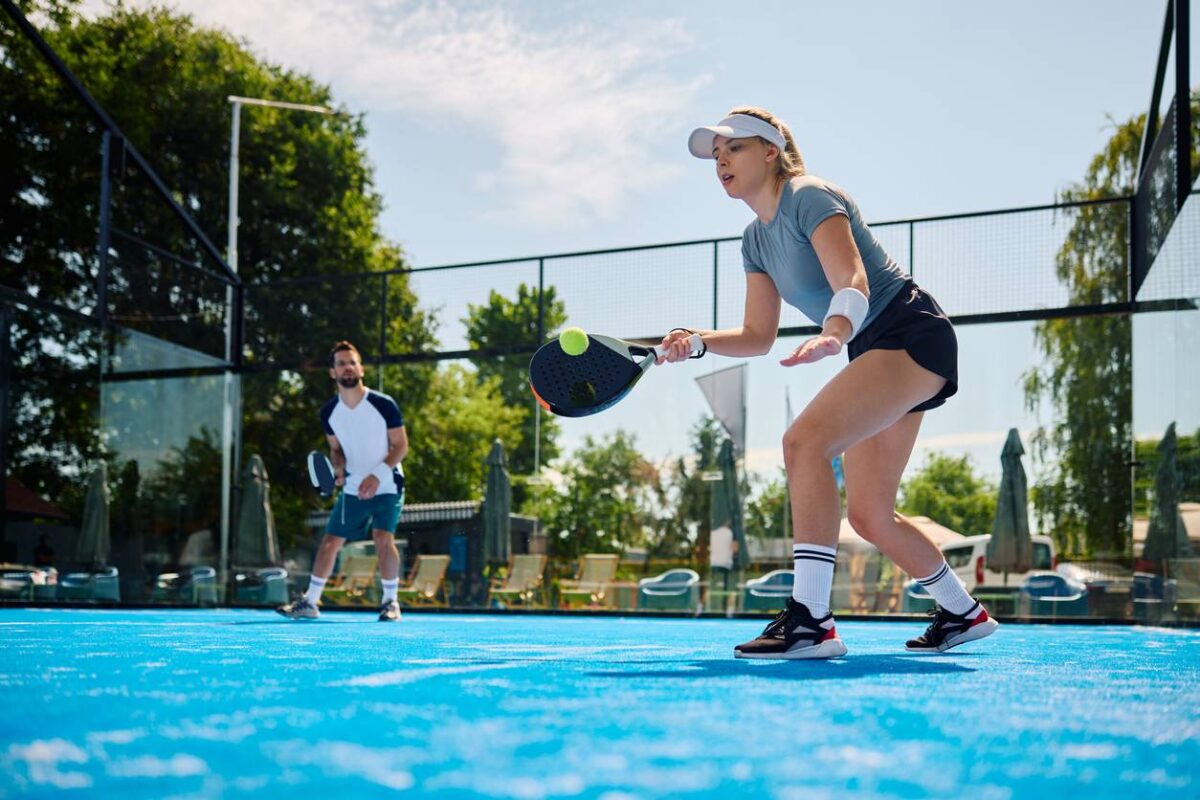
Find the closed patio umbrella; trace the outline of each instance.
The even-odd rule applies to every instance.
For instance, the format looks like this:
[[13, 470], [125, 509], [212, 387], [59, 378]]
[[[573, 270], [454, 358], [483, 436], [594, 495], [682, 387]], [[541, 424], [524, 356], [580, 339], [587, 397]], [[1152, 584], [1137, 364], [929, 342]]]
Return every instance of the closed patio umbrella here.
[[722, 443], [718, 456], [718, 466], [722, 474], [721, 482], [715, 484], [712, 511], [712, 525], [714, 529], [727, 525], [733, 532], [733, 540], [736, 544], [733, 562], [735, 569], [741, 570], [749, 566], [750, 556], [745, 534], [742, 506], [732, 439], [726, 438]]
[[511, 538], [510, 521], [511, 501], [511, 482], [506, 466], [506, 459], [502, 443], [496, 439], [485, 461], [487, 478], [483, 515], [483, 562], [488, 565], [506, 565], [511, 555]]
[[1149, 524], [1143, 549], [1142, 558], [1149, 561], [1161, 562], [1165, 560], [1190, 557], [1191, 549], [1185, 525], [1179, 511], [1180, 483], [1177, 462], [1177, 442], [1175, 425], [1172, 421], [1158, 447], [1160, 458], [1155, 480], [1154, 502], [1151, 508]]
[[235, 530], [234, 564], [241, 567], [255, 567], [274, 566], [281, 562], [277, 534], [270, 502], [270, 489], [269, 478], [262, 458], [255, 454], [250, 457], [242, 476], [241, 495], [237, 526]]
[[110, 499], [107, 483], [107, 466], [102, 461], [92, 474], [89, 481], [75, 556], [76, 561], [90, 568], [106, 567], [110, 551], [109, 503]]
[[1031, 570], [1033, 559], [1033, 547], [1029, 528], [1027, 490], [1027, 479], [1021, 460], [1024, 450], [1017, 429], [1013, 428], [1009, 432], [1001, 454], [1002, 474], [995, 518], [993, 524], [991, 538], [987, 546], [986, 555], [988, 568], [1003, 573], [1006, 586], [1008, 572], [1023, 573]]

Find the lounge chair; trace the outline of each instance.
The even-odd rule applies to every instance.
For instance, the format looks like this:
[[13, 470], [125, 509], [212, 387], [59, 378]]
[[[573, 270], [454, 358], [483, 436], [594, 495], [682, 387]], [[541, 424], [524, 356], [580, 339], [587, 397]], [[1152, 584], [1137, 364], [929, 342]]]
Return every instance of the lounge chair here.
[[348, 554], [344, 556], [338, 569], [331, 577], [322, 594], [322, 598], [336, 604], [344, 603], [369, 604], [381, 598], [376, 585], [377, 555]]
[[1158, 574], [1143, 572], [1134, 572], [1131, 594], [1133, 616], [1138, 620], [1155, 623], [1172, 614], [1176, 608], [1177, 581]]
[[184, 603], [198, 605], [216, 605], [218, 601], [216, 571], [214, 567], [201, 565], [187, 568], [178, 573], [162, 573], [157, 576], [151, 596], [151, 601]]
[[786, 605], [786, 600], [792, 596], [794, 569], [777, 569], [758, 578], [747, 581], [744, 586], [743, 609], [749, 611], [778, 611]]
[[58, 599], [75, 600], [102, 600], [120, 602], [119, 579], [117, 567], [109, 567], [97, 572], [79, 572], [66, 574], [60, 578], [57, 593]]
[[1073, 617], [1085, 617], [1089, 615], [1088, 592], [1086, 585], [1055, 572], [1034, 572], [1021, 583], [1017, 599], [1018, 613], [1022, 616]]
[[638, 584], [638, 607], [648, 609], [693, 611], [699, 606], [700, 576], [694, 570], [681, 568], [669, 570], [655, 577], [641, 579]]
[[445, 588], [445, 576], [450, 563], [450, 555], [417, 555], [408, 583], [398, 589], [397, 598], [403, 604], [414, 606], [444, 606], [448, 604]]
[[535, 603], [544, 604], [541, 599], [544, 572], [547, 560], [546, 555], [532, 554], [513, 555], [505, 578], [493, 580], [489, 593], [489, 605], [494, 601], [528, 606]]
[[235, 594], [236, 602], [243, 604], [273, 606], [281, 605], [287, 602], [287, 583], [288, 573], [283, 567], [269, 567], [255, 570], [240, 570], [235, 576]]
[[1176, 607], [1179, 617], [1187, 619], [1197, 619], [1200, 615], [1200, 559], [1194, 558], [1186, 559], [1171, 559], [1167, 561], [1167, 577], [1175, 583]]
[[570, 605], [573, 600], [581, 600], [588, 604], [598, 604], [604, 601], [610, 584], [614, 581], [620, 557], [615, 554], [587, 554], [581, 557], [579, 571], [576, 579], [561, 582], [559, 589], [560, 602], [564, 605]]

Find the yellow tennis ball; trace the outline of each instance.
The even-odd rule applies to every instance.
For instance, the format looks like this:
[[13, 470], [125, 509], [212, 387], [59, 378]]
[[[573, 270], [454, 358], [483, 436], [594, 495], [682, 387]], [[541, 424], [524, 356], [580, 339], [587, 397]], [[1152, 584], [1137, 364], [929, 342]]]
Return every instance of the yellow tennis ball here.
[[559, 336], [559, 342], [562, 349], [567, 355], [577, 356], [585, 352], [589, 345], [589, 340], [585, 331], [578, 327], [568, 327], [561, 332]]

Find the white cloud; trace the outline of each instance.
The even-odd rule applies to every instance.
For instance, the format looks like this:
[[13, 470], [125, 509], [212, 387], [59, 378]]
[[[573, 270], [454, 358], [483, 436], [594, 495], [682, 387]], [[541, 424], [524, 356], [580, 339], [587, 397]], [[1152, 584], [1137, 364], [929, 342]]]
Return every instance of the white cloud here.
[[[673, 176], [678, 169], [655, 157], [653, 150], [675, 128], [697, 89], [709, 80], [704, 74], [681, 81], [665, 72], [667, 62], [691, 43], [682, 22], [672, 20], [608, 22], [602, 28], [584, 21], [536, 25], [518, 17], [511, 6], [429, 0], [254, 0], [176, 0], [172, 6], [208, 26], [221, 27], [248, 41], [257, 54], [325, 81], [356, 111], [405, 113], [434, 134], [460, 126], [498, 145], [500, 156], [494, 167], [472, 177], [476, 187], [492, 199], [491, 215], [531, 226], [561, 223], [588, 217], [614, 218], [626, 197]], [[104, 4], [95, 0], [86, 7], [93, 14], [103, 10]]]

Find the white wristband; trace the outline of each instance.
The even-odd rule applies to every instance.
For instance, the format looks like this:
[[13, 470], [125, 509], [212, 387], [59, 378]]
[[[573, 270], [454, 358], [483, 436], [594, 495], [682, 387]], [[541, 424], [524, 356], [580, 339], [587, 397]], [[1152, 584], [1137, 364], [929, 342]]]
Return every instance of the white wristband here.
[[852, 287], [847, 287], [839, 290], [834, 294], [822, 324], [827, 324], [830, 317], [837, 316], [845, 317], [850, 323], [852, 330], [847, 343], [854, 338], [860, 330], [869, 310], [869, 302], [866, 296], [860, 291]]

